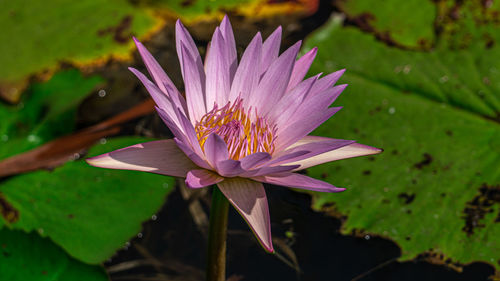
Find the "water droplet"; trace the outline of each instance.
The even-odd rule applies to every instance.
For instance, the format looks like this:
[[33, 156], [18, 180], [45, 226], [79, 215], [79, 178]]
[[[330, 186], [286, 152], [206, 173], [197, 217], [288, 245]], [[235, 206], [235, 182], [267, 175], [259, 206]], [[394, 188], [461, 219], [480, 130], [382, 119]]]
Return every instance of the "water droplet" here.
[[405, 65], [403, 69], [403, 73], [406, 74], [408, 74], [411, 70], [411, 65]]
[[79, 159], [81, 155], [79, 153], [75, 153], [70, 157], [70, 161], [73, 160], [73, 161]]
[[437, 219], [439, 218], [439, 215], [438, 214], [434, 214], [434, 218]]
[[28, 141], [31, 142], [38, 142], [40, 140], [38, 136], [34, 135], [29, 135], [27, 138]]
[[107, 139], [105, 138], [101, 138], [99, 141], [100, 144], [106, 144], [107, 143]]
[[396, 110], [395, 109], [394, 107], [390, 107], [388, 110], [389, 114], [394, 114]]
[[446, 75], [442, 76], [440, 79], [439, 77], [439, 82], [442, 83], [446, 83], [449, 79], [450, 78]]
[[103, 89], [102, 89], [98, 91], [98, 96], [102, 98], [106, 96], [106, 91]]
[[142, 238], [143, 236], [143, 234], [142, 233], [138, 233], [137, 236], [138, 238]]
[[370, 235], [365, 235], [364, 238], [366, 240], [370, 240], [371, 236], [370, 238]]
[[169, 185], [168, 183], [164, 183], [163, 186], [164, 189], [168, 189]]
[[5, 142], [8, 141], [9, 137], [9, 136], [5, 134], [1, 136], [1, 140]]
[[152, 215], [151, 219], [154, 221], [157, 220], [157, 216], [156, 215]]

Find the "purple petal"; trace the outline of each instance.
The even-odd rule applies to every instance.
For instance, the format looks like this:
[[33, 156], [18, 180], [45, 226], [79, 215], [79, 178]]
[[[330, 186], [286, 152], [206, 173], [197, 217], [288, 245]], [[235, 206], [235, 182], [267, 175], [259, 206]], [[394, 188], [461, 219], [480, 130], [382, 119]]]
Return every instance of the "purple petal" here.
[[332, 116], [342, 108], [340, 107], [336, 107], [332, 108], [328, 108], [324, 111], [314, 112], [310, 115], [304, 116], [297, 121], [282, 129], [278, 131], [277, 136], [276, 151], [280, 151], [294, 143], [300, 139], [304, 137]]
[[228, 62], [229, 60], [223, 36], [217, 27], [212, 38], [210, 52], [207, 54], [205, 66], [206, 82], [205, 96], [206, 100], [206, 108], [207, 112], [213, 109], [216, 102], [220, 107], [226, 104], [229, 96], [230, 84], [230, 76]]
[[227, 177], [234, 177], [239, 175], [245, 172], [245, 171], [241, 166], [241, 165], [240, 161], [235, 160], [231, 159], [227, 159], [216, 163], [217, 172], [222, 176]]
[[241, 166], [244, 170], [248, 170], [255, 167], [260, 165], [263, 164], [268, 161], [272, 158], [270, 154], [266, 152], [258, 152], [251, 154], [241, 159], [240, 158]]
[[[188, 139], [187, 139], [183, 130], [183, 126], [175, 124], [171, 116], [162, 109], [156, 106], [155, 107], [155, 108], [158, 114], [163, 121], [173, 134], [174, 136], [184, 142], [189, 143]], [[175, 114], [176, 113], [173, 113], [175, 118], [177, 118]]]
[[[292, 163], [294, 164], [298, 161], [316, 156], [317, 155], [325, 153], [355, 143], [355, 141], [351, 140], [334, 139], [326, 138], [326, 140], [299, 145], [290, 149], [285, 150], [283, 153], [285, 155], [278, 157], [275, 161], [274, 159], [270, 165], [279, 164], [287, 164]], [[303, 151], [307, 151], [307, 153], [300, 155], [293, 155], [299, 152]]]
[[307, 96], [313, 99], [316, 93], [320, 93], [326, 90], [334, 85], [343, 74], [345, 71], [345, 69], [341, 69], [343, 70], [340, 70], [325, 76], [317, 81], [311, 90], [311, 95]]
[[190, 159], [198, 166], [205, 169], [212, 169], [210, 165], [203, 158], [193, 151], [193, 150], [190, 146], [190, 145], [183, 142], [179, 139], [178, 138], [174, 138], [174, 140], [178, 146], [184, 153], [189, 159]]
[[244, 177], [248, 178], [260, 176], [265, 175], [281, 173], [291, 171], [296, 169], [300, 166], [298, 165], [289, 165], [283, 166], [273, 166], [271, 167], [267, 166], [259, 168], [255, 170], [247, 171], [243, 173], [239, 176]]
[[230, 93], [229, 100], [233, 102], [239, 96], [241, 96], [246, 104], [249, 97], [258, 84], [259, 80], [259, 67], [258, 67], [261, 55], [262, 41], [260, 33], [257, 33], [248, 46], [243, 54], [241, 61], [238, 67], [232, 84]]
[[292, 69], [301, 44], [301, 40], [287, 50], [271, 64], [269, 68], [263, 76], [260, 82], [251, 98], [251, 105], [258, 109], [260, 115], [265, 115], [282, 97], [288, 84]]
[[129, 69], [143, 84], [155, 102], [157, 106], [165, 112], [171, 119], [175, 125], [180, 126], [180, 123], [175, 114], [174, 111], [175, 106], [170, 98], [146, 77], [146, 76], [136, 69], [129, 67]]
[[230, 82], [232, 82], [236, 72], [237, 66], [238, 68], [236, 45], [234, 35], [229, 19], [227, 15], [225, 15], [220, 25], [220, 30], [226, 44], [226, 48], [230, 75]]
[[252, 179], [262, 182], [272, 184], [301, 189], [314, 191], [325, 192], [340, 192], [345, 190], [345, 188], [339, 188], [327, 183], [307, 176], [295, 173], [282, 173], [284, 174], [273, 176], [269, 175], [269, 176], [256, 177]]
[[304, 116], [310, 115], [316, 112], [320, 112], [326, 110], [338, 97], [347, 86], [347, 84], [343, 84], [326, 90], [322, 93], [316, 95], [315, 98], [307, 99], [301, 104], [290, 118], [286, 119], [278, 119], [276, 123], [278, 127], [298, 121]]
[[138, 144], [117, 150], [98, 156], [86, 159], [87, 163], [93, 166], [104, 168], [142, 171], [178, 177], [185, 177], [188, 171], [198, 168], [179, 148], [173, 140], [165, 140], [155, 141]]
[[285, 94], [272, 110], [268, 114], [268, 118], [276, 124], [281, 124], [290, 119], [302, 103], [304, 98], [309, 92], [314, 84], [317, 80], [317, 76], [306, 79], [302, 82], [289, 92], [290, 93]]
[[184, 98], [177, 89], [171, 80], [159, 64], [149, 52], [134, 36], [133, 39], [144, 62], [151, 77], [152, 77], [159, 89], [168, 94], [177, 107], [181, 107], [184, 114], [187, 109], [186, 106], [186, 102]]
[[264, 42], [262, 48], [262, 56], [260, 62], [260, 74], [259, 76], [266, 72], [273, 61], [277, 59], [279, 54], [281, 39], [282, 29], [280, 25]]
[[221, 182], [224, 178], [210, 171], [203, 169], [198, 169], [194, 170], [188, 171], [185, 182], [188, 188], [200, 188], [211, 185]]
[[192, 124], [195, 124], [195, 122], [200, 120], [202, 116], [206, 113], [204, 83], [204, 73], [203, 76], [200, 76], [194, 61], [192, 57], [184, 46], [181, 46], [182, 61], [181, 63], [184, 68], [183, 73], [184, 76], [187, 105], [190, 119]]
[[[303, 160], [295, 161], [291, 163], [286, 163], [289, 165], [300, 165], [300, 167], [295, 170], [300, 170], [328, 162], [349, 158], [370, 155], [381, 153], [384, 150], [357, 143], [353, 143], [346, 146], [314, 156]], [[319, 142], [323, 141], [328, 140], [328, 138], [312, 136], [307, 136], [299, 141], [299, 145], [303, 145], [309, 143]]]
[[260, 183], [249, 180], [238, 178], [231, 178], [218, 183], [218, 186], [224, 195], [240, 214], [247, 223], [258, 240], [266, 251], [273, 252], [270, 222], [270, 218], [267, 199], [263, 185]]
[[211, 133], [207, 138], [204, 144], [204, 149], [205, 155], [208, 161], [212, 166], [212, 167], [216, 168], [216, 164], [221, 161], [229, 159], [229, 155], [227, 145], [221, 137], [214, 133]]
[[293, 151], [288, 151], [290, 152], [285, 151], [284, 153], [279, 153], [282, 155], [279, 155], [272, 160], [268, 162], [266, 166], [271, 166], [280, 165], [278, 164], [294, 161], [292, 160], [297, 159], [302, 156], [309, 154], [312, 151], [307, 150], [303, 149], [305, 150], [294, 149]]
[[317, 47], [314, 47], [313, 49], [308, 52], [299, 59], [297, 61], [294, 66], [290, 79], [287, 89], [287, 91], [292, 89], [302, 81], [307, 73], [317, 53]]
[[186, 48], [185, 52], [189, 54], [193, 59], [195, 67], [194, 67], [197, 71], [202, 80], [202, 83], [205, 84], [205, 79], [204, 74], [203, 63], [199, 54], [196, 44], [187, 30], [183, 25], [180, 20], [177, 20], [176, 25], [176, 48], [181, 68], [181, 73], [183, 76], [185, 82], [187, 78], [184, 76], [185, 70], [184, 71], [185, 66], [183, 63], [184, 60], [182, 52], [182, 45]]

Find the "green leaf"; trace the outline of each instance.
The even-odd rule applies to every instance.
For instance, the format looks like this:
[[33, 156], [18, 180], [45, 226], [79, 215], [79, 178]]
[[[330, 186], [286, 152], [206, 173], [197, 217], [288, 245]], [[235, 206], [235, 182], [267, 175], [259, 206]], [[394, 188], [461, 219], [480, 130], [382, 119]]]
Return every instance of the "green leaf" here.
[[62, 61], [67, 61], [79, 63], [88, 63], [111, 55], [124, 57], [132, 50], [131, 35], [143, 35], [154, 27], [156, 22], [150, 14], [143, 9], [138, 9], [125, 0], [83, 0], [68, 5], [67, 1], [60, 0], [46, 1], [28, 0], [30, 1], [2, 1], [2, 9], [0, 9], [0, 25], [2, 29], [0, 36], [0, 41], [5, 43], [0, 45], [0, 84], [7, 83], [15, 83], [43, 70], [56, 68], [57, 64]]
[[344, 1], [336, 1], [339, 7], [353, 23], [362, 25], [365, 30], [375, 32], [385, 39], [393, 41], [404, 46], [415, 48], [418, 47], [429, 47], [434, 41], [434, 30], [433, 26], [436, 16], [436, 6], [432, 1], [408, 0], [403, 2], [396, 0], [377, 1], [365, 0], [348, 0]]
[[370, 35], [351, 27], [343, 28], [336, 17], [307, 40], [306, 50], [316, 45], [320, 50], [310, 73], [348, 68], [341, 82], [350, 84], [335, 104], [344, 106], [342, 110], [312, 134], [345, 139], [355, 139], [362, 143], [384, 148], [386, 152], [376, 156], [333, 162], [308, 169], [308, 174], [348, 189], [340, 194], [314, 193], [314, 207], [347, 215], [342, 231], [346, 234], [356, 230], [389, 238], [398, 243], [403, 253], [402, 259], [409, 259], [428, 250], [440, 253], [460, 263], [483, 261], [499, 266], [497, 262], [500, 251], [500, 224], [495, 223], [500, 207], [493, 194], [500, 188], [500, 174], [498, 168], [500, 161], [500, 124], [492, 120], [500, 112], [498, 83], [485, 84], [483, 77], [499, 82], [500, 49], [495, 47], [478, 53], [468, 50], [450, 51], [442, 49], [431, 52], [407, 51], [387, 46]]
[[103, 81], [101, 77], [95, 76], [84, 78], [78, 70], [68, 70], [55, 74], [50, 81], [43, 83], [38, 83], [31, 86], [21, 104], [11, 107], [0, 104], [0, 159], [34, 148], [56, 137], [67, 134], [73, 131], [75, 126], [76, 113], [77, 107], [80, 103], [97, 85]]
[[[48, 236], [72, 256], [87, 263], [99, 263], [109, 258], [131, 238], [141, 230], [141, 223], [155, 214], [163, 203], [166, 195], [171, 191], [174, 185], [174, 178], [141, 172], [112, 170], [92, 167], [82, 161], [74, 161], [52, 171], [39, 171], [15, 177], [0, 184], [0, 191], [19, 213], [19, 221], [11, 225], [12, 228], [28, 231], [36, 230], [43, 236]], [[110, 140], [105, 144], [100, 144], [90, 150], [90, 155], [95, 155], [149, 140], [136, 137], [129, 137]]]
[[2, 280], [17, 281], [64, 281], [68, 280], [77, 281], [104, 281], [108, 279], [103, 269], [98, 266], [92, 266], [81, 263], [70, 257], [61, 249], [46, 238], [42, 238], [34, 233], [27, 234], [21, 231], [13, 231], [5, 229], [0, 229], [0, 276]]

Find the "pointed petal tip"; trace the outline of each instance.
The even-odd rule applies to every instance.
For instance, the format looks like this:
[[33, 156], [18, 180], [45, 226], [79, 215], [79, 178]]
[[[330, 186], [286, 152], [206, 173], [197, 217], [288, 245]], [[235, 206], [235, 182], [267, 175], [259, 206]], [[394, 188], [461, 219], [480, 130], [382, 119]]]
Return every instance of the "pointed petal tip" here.
[[102, 158], [106, 156], [106, 154], [101, 155], [87, 158], [85, 160], [86, 163], [92, 166], [97, 167], [98, 167], [98, 163], [100, 158]]
[[266, 252], [270, 253], [271, 254], [275, 254], [275, 251], [273, 247], [272, 242], [270, 245], [266, 245], [262, 244], [262, 245]]
[[342, 192], [346, 190], [347, 188], [336, 187], [332, 187], [329, 191], [329, 192], [336, 193]]

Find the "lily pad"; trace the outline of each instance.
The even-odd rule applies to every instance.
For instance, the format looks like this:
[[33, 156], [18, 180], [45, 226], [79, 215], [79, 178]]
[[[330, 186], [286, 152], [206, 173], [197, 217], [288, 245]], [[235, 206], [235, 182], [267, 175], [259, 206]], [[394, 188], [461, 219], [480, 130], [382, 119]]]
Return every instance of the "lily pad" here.
[[498, 30], [500, 27], [500, 3], [496, 1], [457, 1], [447, 0], [436, 2], [437, 8], [439, 15], [436, 22], [442, 35], [441, 36], [440, 44], [455, 49], [476, 48], [491, 48], [499, 43], [500, 37]]
[[2, 280], [17, 281], [64, 281], [68, 280], [77, 281], [104, 281], [108, 279], [103, 269], [98, 266], [92, 266], [84, 264], [68, 256], [63, 250], [46, 238], [41, 238], [35, 233], [28, 234], [21, 231], [13, 231], [6, 229], [0, 229], [0, 269]]
[[500, 223], [495, 223], [500, 215], [498, 197], [500, 178], [498, 167], [500, 160], [500, 124], [495, 119], [500, 110], [498, 83], [485, 84], [483, 78], [488, 77], [493, 81], [500, 81], [496, 68], [500, 70], [500, 49], [495, 47], [484, 51], [438, 49], [431, 52], [417, 52], [391, 47], [354, 27], [342, 27], [341, 19], [333, 18], [329, 23], [308, 38], [305, 49], [319, 46], [319, 53], [311, 69], [312, 73], [348, 68], [342, 82], [350, 85], [336, 103], [345, 108], [314, 132], [318, 135], [355, 140], [386, 149], [383, 154], [373, 157], [345, 160], [322, 165], [308, 169], [308, 174], [349, 189], [341, 194], [314, 194], [314, 207], [346, 218], [342, 230], [345, 234], [358, 233], [387, 237], [398, 243], [402, 250], [402, 259], [406, 260], [428, 251], [443, 255], [443, 263], [447, 258], [462, 264], [478, 261], [488, 262], [499, 268], [498, 260], [500, 251]]
[[142, 0], [145, 5], [155, 6], [159, 8], [161, 13], [165, 13], [181, 19], [187, 24], [198, 21], [209, 21], [215, 18], [220, 18], [226, 13], [236, 14], [241, 15], [250, 19], [266, 17], [270, 17], [278, 15], [308, 15], [313, 13], [317, 10], [318, 4], [318, 0], [286, 1], [241, 0], [221, 0], [199, 1], [163, 0], [159, 0], [155, 1], [149, 0]]
[[[20, 229], [27, 232], [36, 231], [43, 236], [48, 236], [72, 256], [87, 263], [96, 264], [108, 259], [132, 237], [140, 232], [142, 222], [151, 218], [164, 202], [165, 197], [174, 187], [174, 178], [141, 172], [108, 170], [91, 167], [83, 161], [74, 161], [52, 171], [39, 171], [15, 177], [0, 184], [0, 191], [8, 202], [19, 212], [19, 220], [9, 225], [12, 229]], [[136, 137], [125, 137], [107, 141], [105, 144], [98, 144], [90, 150], [89, 155], [93, 156], [126, 146], [147, 141], [147, 139]]]
[[79, 64], [95, 62], [111, 55], [119, 57], [125, 57], [133, 48], [131, 41], [132, 34], [143, 35], [154, 28], [158, 23], [146, 10], [135, 7], [127, 0], [86, 0], [75, 2], [70, 5], [65, 1], [60, 0], [50, 1], [31, 1], [2, 1], [2, 9], [0, 9], [0, 25], [2, 29], [0, 36], [0, 41], [4, 42], [0, 47], [0, 88], [4, 97], [13, 101], [17, 100], [26, 80], [30, 75], [46, 70], [54, 70], [59, 62], [65, 61]]
[[10, 106], [0, 105], [0, 159], [34, 148], [56, 137], [73, 132], [75, 125], [76, 113], [77, 107], [80, 103], [103, 79], [97, 76], [83, 77], [79, 71], [73, 69], [57, 73], [48, 81], [44, 83], [37, 83], [32, 85], [21, 103], [15, 106]]
[[433, 44], [435, 35], [433, 26], [436, 16], [436, 6], [432, 1], [408, 0], [403, 3], [397, 0], [380, 1], [362, 0], [346, 0], [342, 1], [336, 1], [336, 5], [344, 12], [350, 22], [359, 26], [367, 31], [376, 33], [381, 38], [390, 42], [404, 46], [414, 48], [428, 48]]

